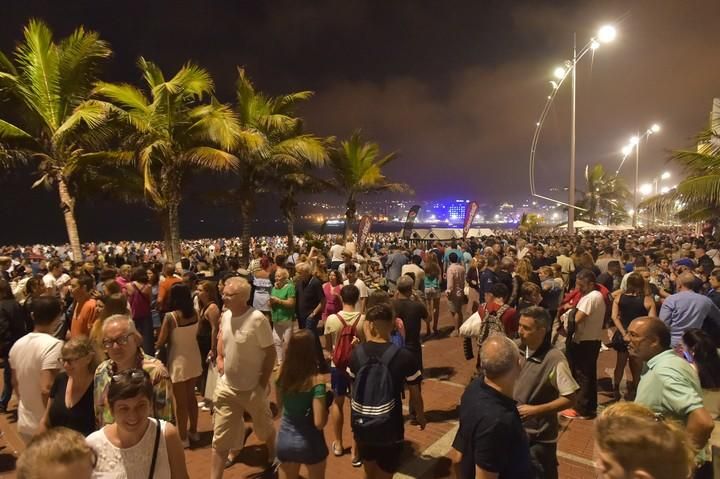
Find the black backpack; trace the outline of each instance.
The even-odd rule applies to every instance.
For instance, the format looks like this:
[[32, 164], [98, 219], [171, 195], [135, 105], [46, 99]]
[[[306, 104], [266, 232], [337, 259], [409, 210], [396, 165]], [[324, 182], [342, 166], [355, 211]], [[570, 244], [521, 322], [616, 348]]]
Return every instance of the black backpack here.
[[353, 384], [351, 406], [351, 423], [353, 432], [358, 442], [376, 443], [389, 443], [401, 441], [403, 436], [397, 438], [399, 432], [392, 418], [396, 403], [394, 381], [389, 366], [394, 357], [401, 349], [391, 343], [388, 348], [379, 358], [375, 356], [368, 356], [363, 346], [356, 348], [358, 360], [362, 365], [357, 373]]

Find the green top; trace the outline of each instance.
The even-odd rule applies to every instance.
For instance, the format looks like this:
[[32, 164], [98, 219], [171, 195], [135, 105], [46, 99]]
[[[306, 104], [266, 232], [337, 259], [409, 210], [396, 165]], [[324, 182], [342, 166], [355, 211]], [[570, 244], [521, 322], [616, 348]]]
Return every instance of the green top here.
[[285, 416], [292, 417], [300, 417], [308, 415], [308, 410], [312, 410], [312, 402], [314, 398], [325, 398], [326, 392], [326, 384], [319, 384], [314, 386], [311, 390], [298, 392], [287, 393], [282, 395], [283, 413]]
[[[272, 319], [274, 323], [293, 320], [295, 316], [295, 308], [281, 305], [275, 303], [272, 307]], [[273, 286], [270, 296], [283, 300], [296, 297], [295, 287], [292, 282], [288, 281], [283, 287], [279, 289]]]

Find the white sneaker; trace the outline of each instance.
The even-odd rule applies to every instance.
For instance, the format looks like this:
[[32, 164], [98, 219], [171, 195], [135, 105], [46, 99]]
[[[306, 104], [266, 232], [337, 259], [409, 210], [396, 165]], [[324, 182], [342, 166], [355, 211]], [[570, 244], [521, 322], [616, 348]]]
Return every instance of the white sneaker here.
[[199, 442], [200, 440], [200, 435], [198, 432], [190, 433], [189, 431], [188, 436], [189, 441], [194, 442]]
[[197, 403], [198, 407], [202, 408], [203, 407], [205, 406], [205, 402], [206, 401], [202, 400]]

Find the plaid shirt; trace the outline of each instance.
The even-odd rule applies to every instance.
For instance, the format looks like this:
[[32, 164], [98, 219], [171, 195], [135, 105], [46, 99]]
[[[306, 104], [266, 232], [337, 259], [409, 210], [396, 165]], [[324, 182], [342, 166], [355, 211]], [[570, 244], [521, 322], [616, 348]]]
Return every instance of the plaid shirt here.
[[[138, 358], [137, 369], [142, 368], [149, 375], [153, 385], [154, 393], [154, 417], [175, 424], [173, 401], [172, 383], [168, 372], [162, 362], [152, 356], [144, 354], [141, 349]], [[104, 425], [113, 423], [114, 419], [107, 401], [107, 397], [112, 375], [117, 373], [117, 368], [114, 362], [109, 359], [101, 363], [96, 370], [94, 382], [94, 408], [97, 428], [101, 429]]]

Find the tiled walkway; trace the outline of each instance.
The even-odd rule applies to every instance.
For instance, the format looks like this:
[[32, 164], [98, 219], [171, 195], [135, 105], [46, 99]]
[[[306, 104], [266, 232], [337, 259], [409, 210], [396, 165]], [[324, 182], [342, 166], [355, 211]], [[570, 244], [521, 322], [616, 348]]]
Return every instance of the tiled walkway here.
[[[471, 377], [474, 361], [465, 361], [461, 338], [444, 337], [426, 342], [424, 346], [425, 375], [428, 380], [423, 383], [423, 394], [428, 422], [427, 428], [423, 432], [406, 422], [406, 445], [401, 469], [395, 478], [451, 478], [450, 460], [446, 456], [452, 442], [457, 425], [457, 407], [464, 388]], [[561, 432], [558, 457], [560, 465], [560, 477], [566, 479], [584, 479], [596, 477], [592, 465], [593, 452], [592, 421], [561, 421]], [[209, 476], [210, 462], [211, 421], [208, 413], [201, 412], [199, 429], [202, 437], [201, 446], [185, 452], [190, 478], [204, 478]], [[243, 478], [258, 477], [265, 459], [265, 451], [252, 434], [236, 465], [226, 471], [225, 478]], [[16, 436], [14, 425], [8, 422], [11, 416], [0, 416], [0, 428], [5, 434], [0, 440], [0, 477], [16, 477], [12, 471], [14, 460], [13, 452], [22, 448]], [[351, 466], [349, 454], [336, 458], [332, 454], [328, 457], [326, 477], [347, 479], [362, 478], [362, 471]], [[606, 370], [614, 365], [614, 352], [601, 353], [598, 368], [598, 374], [601, 383], [608, 383], [609, 378]], [[349, 448], [351, 433], [346, 419], [344, 438], [345, 445]], [[449, 326], [450, 322], [443, 303], [441, 318], [441, 325]], [[610, 401], [608, 396], [600, 394], [599, 399], [600, 404]], [[325, 431], [328, 445], [332, 443], [328, 426]], [[346, 417], [349, 417], [349, 409], [346, 401]]]

